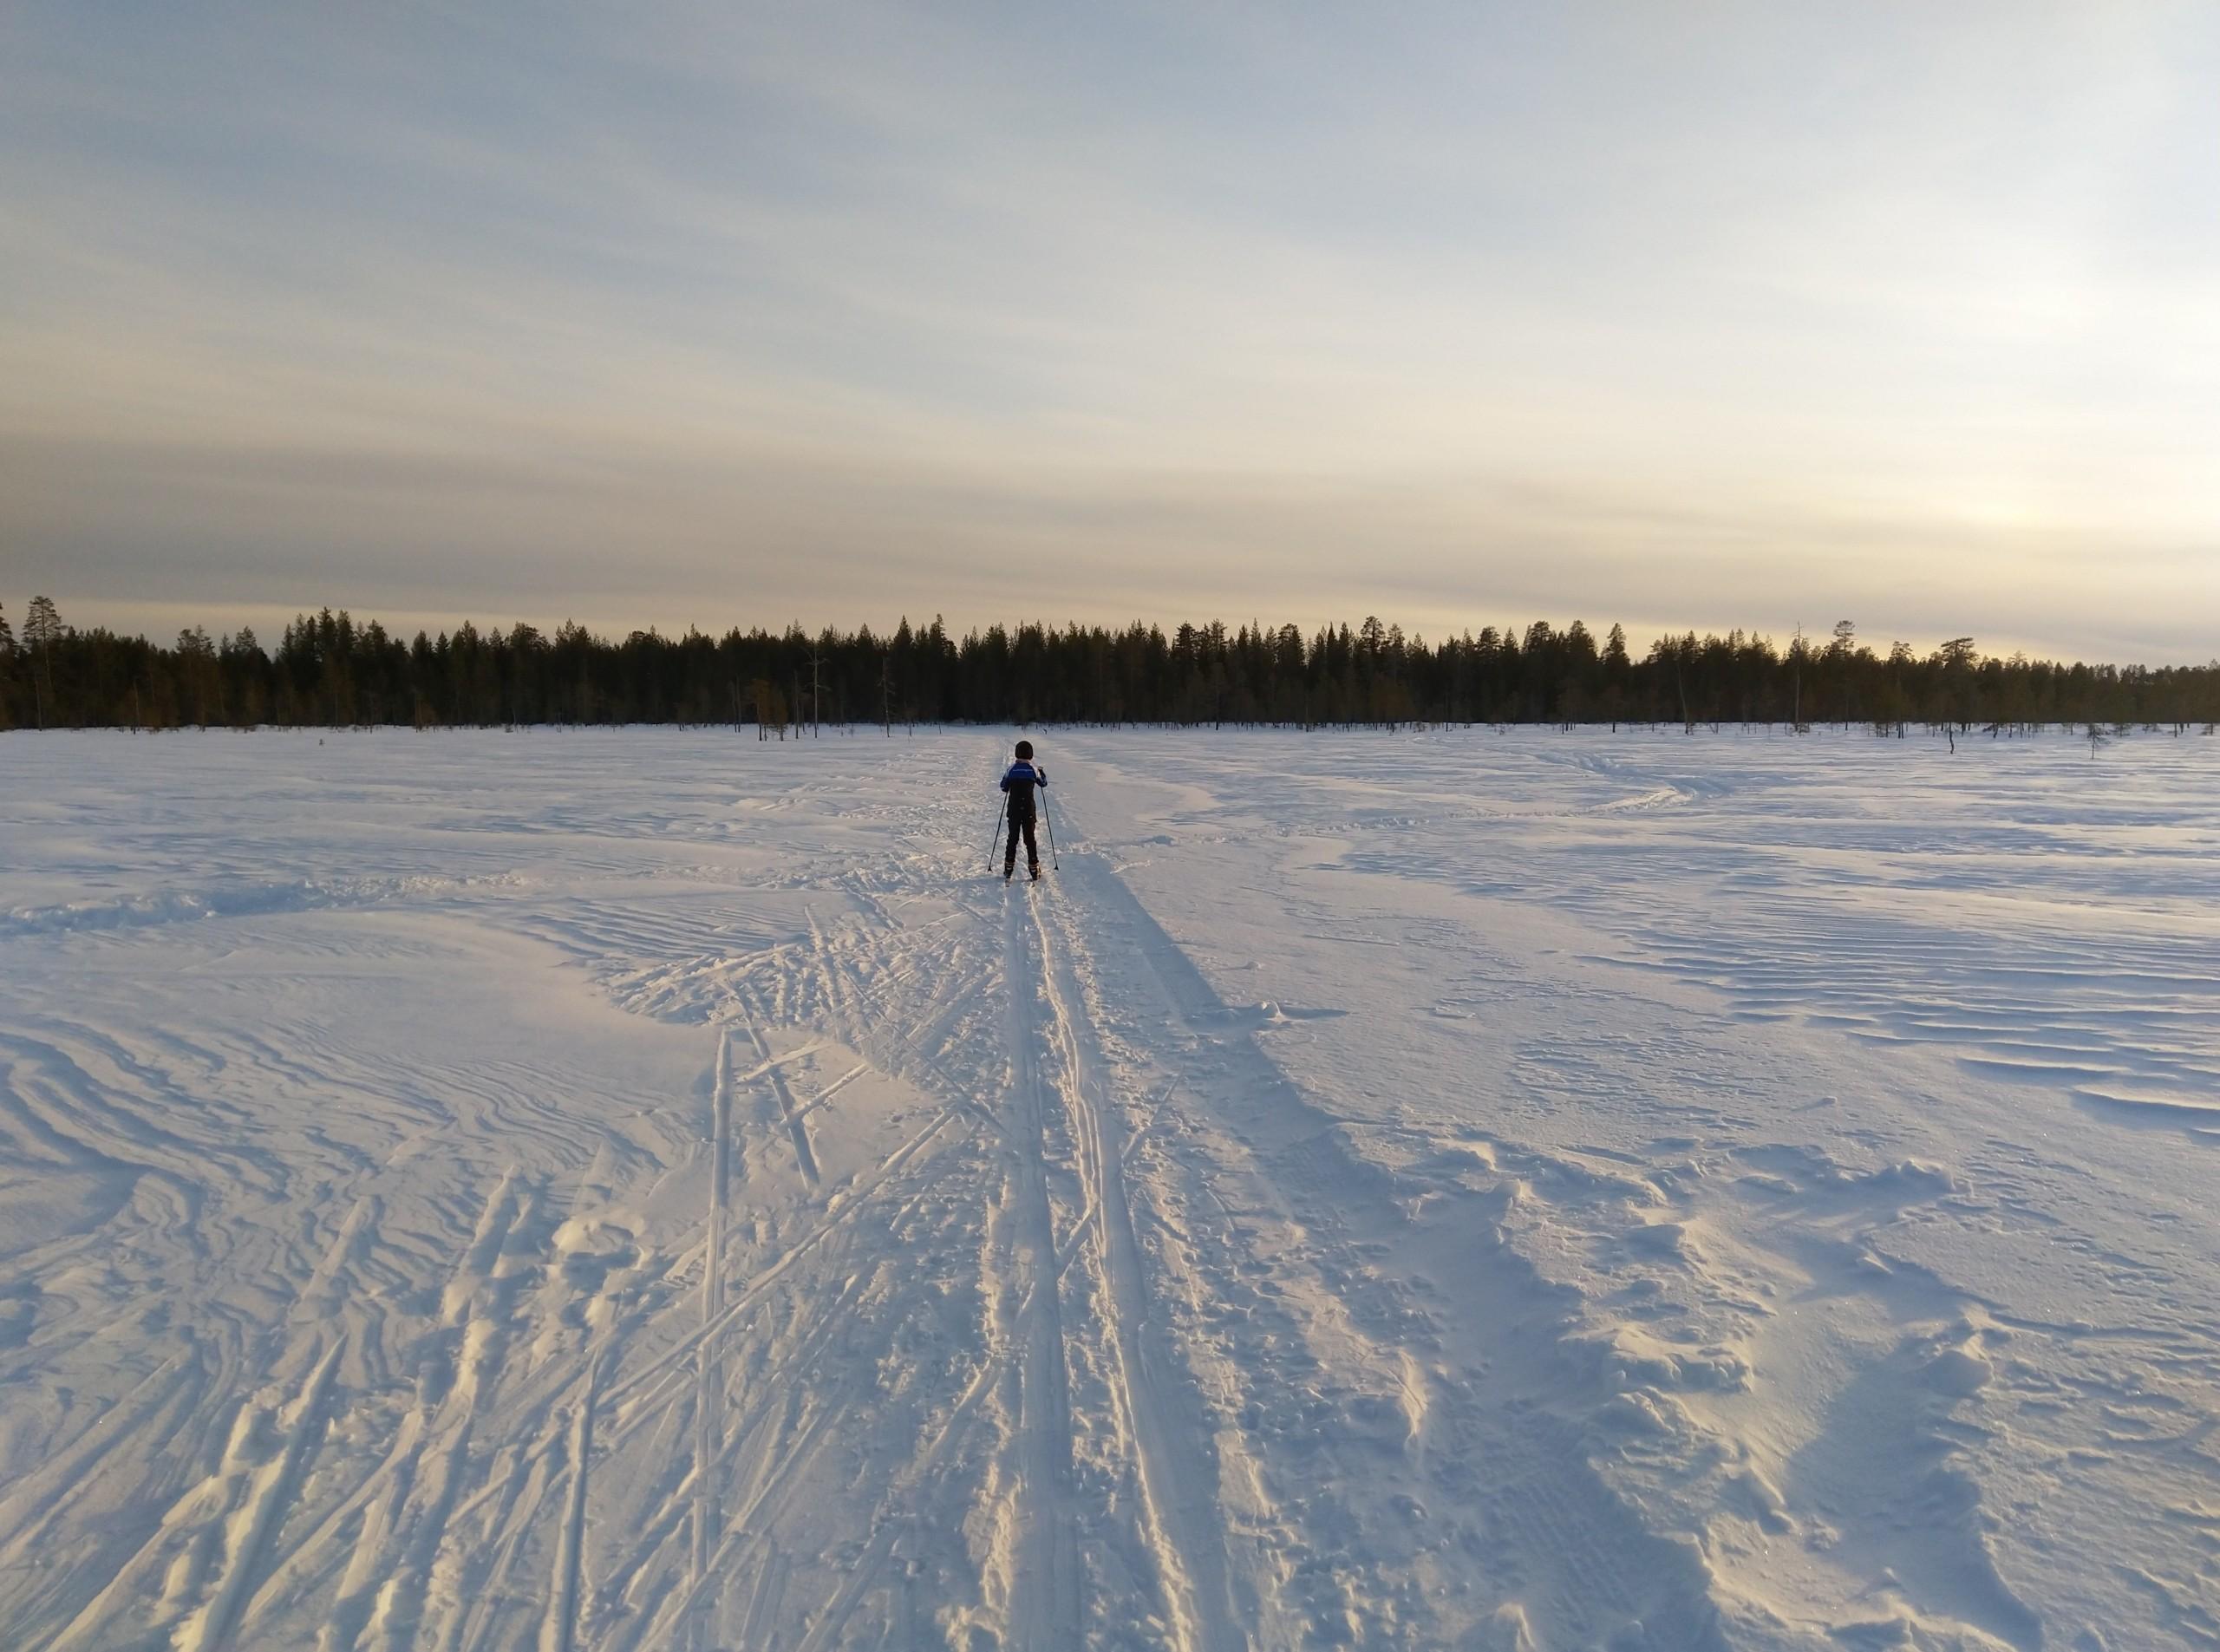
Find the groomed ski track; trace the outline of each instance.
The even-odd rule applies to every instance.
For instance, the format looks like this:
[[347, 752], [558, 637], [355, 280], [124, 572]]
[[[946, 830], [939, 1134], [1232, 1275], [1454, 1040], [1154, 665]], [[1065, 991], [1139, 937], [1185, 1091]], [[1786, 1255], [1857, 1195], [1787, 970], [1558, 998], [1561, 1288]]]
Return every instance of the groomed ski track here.
[[[2160, 1195], [2169, 1156], [2212, 1133], [2194, 1104], [2219, 973], [2191, 944], [2124, 933], [2070, 1012], [1963, 976], [1965, 944], [1876, 924], [1843, 949], [1930, 993], [1909, 1010], [1796, 955], [1791, 924], [1753, 904], [1692, 936], [1669, 905], [1610, 911], [1588, 886], [1590, 847], [1779, 871], [1758, 852], [1720, 860], [1726, 815], [1679, 824], [1741, 781], [1540, 748], [1490, 771], [1504, 796], [1466, 797], [1485, 746], [1399, 744], [1392, 785], [1279, 772], [1321, 748], [1263, 740], [1237, 787], [1196, 784], [1177, 736], [1079, 735], [1045, 751], [1062, 866], [1008, 885], [979, 856], [1003, 736], [940, 732], [906, 741], [366, 740], [345, 762], [297, 742], [155, 747], [193, 754], [132, 887], [0, 912], [0, 1621], [12, 1646], [377, 1652], [1125, 1649], [2014, 1648], [2195, 1641], [2208, 1621], [2204, 1392], [2220, 1355], [2202, 1310], [2203, 1218]], [[2073, 1154], [2023, 1146], [2034, 1064], [2071, 1062]], [[1549, 902], [1504, 893], [1535, 841], [1568, 844], [1573, 868]], [[26, 851], [67, 868], [90, 826], [73, 818]], [[2102, 1224], [2136, 1198], [2152, 1207], [2132, 1235]]]

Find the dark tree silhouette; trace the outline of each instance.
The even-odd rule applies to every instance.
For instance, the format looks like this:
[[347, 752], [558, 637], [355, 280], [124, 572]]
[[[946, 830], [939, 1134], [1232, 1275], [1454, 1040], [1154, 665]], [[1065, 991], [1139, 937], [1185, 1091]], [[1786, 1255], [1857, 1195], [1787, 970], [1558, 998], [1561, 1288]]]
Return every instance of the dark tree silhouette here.
[[526, 624], [401, 637], [342, 611], [299, 616], [269, 651], [248, 628], [219, 638], [193, 626], [167, 648], [99, 629], [75, 630], [42, 595], [11, 642], [0, 613], [0, 726], [500, 726], [634, 722], [754, 725], [767, 736], [852, 721], [1051, 722], [1389, 726], [1423, 722], [1710, 726], [1830, 720], [1894, 736], [1916, 722], [1960, 735], [1979, 728], [1997, 735], [2049, 727], [2210, 727], [2220, 719], [2220, 666], [2151, 668], [1981, 656], [1969, 637], [1955, 637], [1923, 656], [1903, 642], [1877, 656], [1844, 620], [1824, 647], [1776, 645], [1744, 630], [1659, 637], [1639, 658], [1615, 624], [1600, 646], [1583, 622], [1481, 628], [1430, 643], [1378, 617], [1312, 632], [1263, 624], [987, 628], [954, 637], [942, 618], [882, 633], [754, 630], [667, 637], [651, 630], [608, 640], [568, 621], [549, 634]]

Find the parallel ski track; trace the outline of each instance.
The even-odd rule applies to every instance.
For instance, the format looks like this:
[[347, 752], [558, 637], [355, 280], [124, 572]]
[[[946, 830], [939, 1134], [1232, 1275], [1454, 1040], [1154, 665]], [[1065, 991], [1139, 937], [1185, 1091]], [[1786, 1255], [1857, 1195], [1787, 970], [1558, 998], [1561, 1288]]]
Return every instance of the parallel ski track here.
[[[925, 1126], [882, 1161], [870, 1185], [847, 1194], [810, 1233], [753, 1279], [740, 1298], [731, 1298], [722, 1285], [722, 1263], [710, 1263], [720, 1283], [704, 1283], [704, 1316], [695, 1335], [696, 1466], [675, 1493], [692, 1512], [685, 1589], [643, 1623], [638, 1644], [658, 1645], [694, 1638], [708, 1629], [707, 1608], [749, 1565], [766, 1572], [781, 1565], [772, 1538], [779, 1513], [800, 1487], [804, 1469], [838, 1436], [834, 1425], [846, 1412], [843, 1402], [816, 1407], [800, 1434], [770, 1453], [750, 1443], [782, 1414], [793, 1378], [814, 1367], [820, 1350], [841, 1329], [878, 1275], [874, 1268], [846, 1272], [842, 1287], [810, 1315], [806, 1328], [787, 1332], [787, 1344], [776, 1365], [753, 1379], [760, 1396], [719, 1439], [708, 1439], [708, 1420], [725, 1397], [710, 1390], [720, 1342], [803, 1254], [819, 1246], [852, 1213], [872, 1207], [895, 1228], [921, 1204], [931, 1179], [910, 1185], [907, 1197], [889, 1207], [884, 1196], [905, 1175], [913, 1159], [957, 1117], [958, 1108], [945, 1104]], [[668, 1410], [684, 1393], [670, 1382], [676, 1368], [643, 1395], [629, 1397], [652, 1367], [631, 1374], [610, 1397], [621, 1401], [614, 1436], [620, 1440]], [[836, 1011], [836, 1022], [863, 1018], [819, 930], [818, 951], [820, 1001]], [[754, 1461], [753, 1493], [728, 1525], [713, 1486], [741, 1453]], [[616, 1578], [637, 1579], [668, 1536], [668, 1522], [652, 1521], [628, 1565], [620, 1564]], [[782, 1095], [782, 1115], [790, 1127], [872, 1068], [853, 1067], [798, 1108]], [[876, 1545], [842, 1590], [839, 1616], [848, 1614], [882, 1556]], [[758, 1030], [748, 1031], [761, 1060], [742, 1079], [774, 1074], [781, 1059], [770, 1056]], [[936, 1029], [963, 1006], [957, 983], [950, 983], [930, 1024]], [[767, 1610], [772, 1593], [758, 1590], [748, 1610], [751, 1621]], [[914, 1032], [898, 1047], [892, 1069], [900, 1073], [899, 1053], [919, 1038]], [[873, 1522], [884, 1522], [892, 1494]]]
[[1149, 1546], [1157, 1565], [1177, 1645], [1192, 1652], [1216, 1652], [1247, 1645], [1231, 1606], [1222, 1537], [1214, 1516], [1219, 1502], [1208, 1430], [1191, 1402], [1193, 1383], [1152, 1331], [1149, 1292], [1125, 1176], [1125, 1131], [1113, 1107], [1105, 1104], [1108, 1086], [1074, 960], [1078, 945], [1068, 902], [1053, 899], [1028, 903], [1041, 954], [1043, 986], [1062, 1063], [1059, 1087], [1073, 1123], [1107, 1290], [1103, 1294], [1125, 1432], [1133, 1446]]
[[[158, 1590], [152, 1578], [153, 1564], [166, 1544], [182, 1531], [198, 1532], [205, 1540], [186, 1546], [211, 1557], [215, 1575], [203, 1584], [193, 1573], [176, 1573], [160, 1590], [166, 1606], [177, 1583], [186, 1583], [194, 1604], [168, 1624], [170, 1642], [182, 1652], [223, 1647], [258, 1577], [265, 1551], [298, 1491], [308, 1461], [323, 1438], [327, 1400], [345, 1341], [343, 1335], [322, 1353], [293, 1400], [270, 1417], [282, 1446], [273, 1457], [258, 1464], [228, 1449], [218, 1467], [171, 1505], [156, 1529], [95, 1597], [49, 1643], [56, 1649], [112, 1645], [115, 1616]], [[234, 1424], [234, 1447], [242, 1440], [251, 1411], [243, 1412]]]
[[941, 1111], [883, 1162], [871, 1185], [843, 1201], [821, 1222], [755, 1274], [738, 1294], [731, 1296], [715, 1316], [611, 1388], [606, 1397], [609, 1403], [618, 1404], [633, 1398], [644, 1385], [666, 1375], [693, 1355], [706, 1340], [722, 1334], [755, 1304], [806, 1256], [871, 1205], [873, 1198], [957, 1116], [952, 1109]]
[[598, 1348], [591, 1356], [569, 1432], [569, 1481], [558, 1537], [548, 1607], [540, 1636], [540, 1652], [571, 1652], [576, 1642], [584, 1564], [584, 1553], [593, 1441], [593, 1425], [602, 1355]]
[[1008, 1043], [1018, 1152], [1012, 1168], [1017, 1222], [1015, 1256], [1020, 1291], [1031, 1303], [1024, 1319], [1017, 1398], [1020, 1506], [1011, 1627], [1017, 1643], [1027, 1646], [1078, 1645], [1082, 1638], [1080, 1563], [1071, 1494], [1073, 1443], [1054, 1233], [1048, 1186], [1045, 1136], [1049, 1088], [1040, 1070], [1039, 980], [1026, 944], [1028, 926], [1015, 898], [1007, 905], [1004, 926]]
[[[712, 1536], [721, 1521], [717, 1464], [722, 1446], [722, 1371], [715, 1342], [705, 1341], [698, 1349], [688, 1576], [689, 1590], [698, 1589], [707, 1567]], [[704, 1325], [714, 1322], [723, 1307], [724, 1230], [731, 1150], [731, 1035], [728, 1029], [721, 1030], [712, 1099], [712, 1145], [708, 1230], [702, 1272], [702, 1320]]]
[[[682, 1602], [656, 1615], [641, 1642], [655, 1646], [688, 1618], [697, 1624], [718, 1581], [752, 1569], [759, 1581], [747, 1611], [751, 1634], [761, 1629], [783, 1588], [785, 1560], [772, 1537], [779, 1509], [790, 1499], [797, 1474], [831, 1440], [829, 1424], [837, 1407], [819, 1411], [800, 1439], [757, 1479], [757, 1492], [706, 1564], [697, 1568]], [[813, 1614], [805, 1648], [832, 1645], [857, 1607], [878, 1585], [888, 1564], [899, 1556], [902, 1534], [912, 1530], [917, 1498], [937, 1479], [950, 1446], [968, 1434], [979, 1399], [1014, 1368], [1007, 1354], [989, 1352], [926, 1446], [898, 1473], [869, 1519], [870, 1538], [830, 1601]], [[1009, 1141], [1010, 1133], [1001, 1120], [978, 1106], [926, 1050], [970, 1004], [958, 970], [946, 967], [925, 1020], [889, 1048], [872, 1027], [887, 1010], [869, 1017], [859, 1007], [832, 938], [813, 924], [819, 993], [843, 1037], [896, 1076], [914, 1076], [913, 1062], [940, 1080], [952, 1105], [935, 1123], [946, 1122], [957, 1107]], [[787, 1375], [813, 1367], [819, 1347], [838, 1332], [850, 1305], [835, 1301], [813, 1317], [812, 1326], [761, 1381], [767, 1389], [782, 1389]], [[775, 1412], [767, 1397], [734, 1430], [726, 1449], [738, 1450]], [[871, 1068], [852, 1068], [798, 1110], [806, 1115]], [[1018, 1303], [1016, 1323], [1034, 1327], [1042, 1292], [1029, 1290]], [[915, 1612], [914, 1590], [906, 1577], [896, 1587], [898, 1613]], [[851, 1276], [840, 1296], [852, 1297], [872, 1283], [870, 1271]], [[921, 1189], [889, 1216], [897, 1222], [924, 1197]], [[887, 992], [917, 973], [918, 963], [883, 983]], [[1062, 1577], [1076, 1577], [1076, 1547]], [[1069, 1590], [1071, 1620], [1077, 1618], [1076, 1589]], [[1048, 1337], [1043, 1346], [1054, 1346], [1061, 1362], [1061, 1338]]]
[[780, 1059], [774, 1058], [760, 1028], [751, 1025], [748, 1030], [760, 1057], [760, 1070], [771, 1084], [782, 1121], [792, 1143], [800, 1173], [813, 1190], [819, 1185], [820, 1178], [807, 1126], [799, 1115]]
[[180, 1652], [224, 1647], [228, 1643], [234, 1617], [251, 1590], [263, 1556], [298, 1491], [305, 1466], [323, 1434], [324, 1407], [344, 1344], [343, 1335], [323, 1355], [297, 1400], [278, 1418], [284, 1446], [278, 1454], [253, 1474], [247, 1500], [225, 1522], [225, 1552], [221, 1572], [203, 1606], [178, 1628], [173, 1640]]
[[[1210, 1440], [1166, 1401], [1124, 1166], [1133, 1143], [1116, 1118], [1085, 999], [1076, 924], [1041, 888], [1004, 903], [1001, 957], [957, 933], [889, 971], [878, 934], [835, 936], [811, 919], [817, 1003], [835, 1032], [867, 1057], [799, 1101], [783, 1070], [824, 1044], [773, 1054], [759, 1023], [721, 1031], [709, 1102], [709, 1170], [695, 1324], [637, 1370], [621, 1372], [624, 1346], [604, 1328], [590, 1347], [545, 1359], [555, 1273], [539, 1243], [556, 1219], [545, 1179], [512, 1168], [494, 1186], [440, 1297], [432, 1334], [453, 1365], [408, 1409], [384, 1449], [282, 1554], [271, 1553], [321, 1433], [342, 1346], [329, 1345], [282, 1420], [291, 1443], [226, 1523], [216, 1570], [172, 1628], [180, 1644], [213, 1649], [251, 1636], [320, 1580], [331, 1592], [318, 1649], [460, 1647], [524, 1636], [548, 1652], [597, 1644], [690, 1645], [718, 1630], [707, 1607], [744, 1606], [751, 1634], [789, 1618], [793, 1559], [778, 1544], [787, 1509], [821, 1478], [811, 1471], [865, 1397], [833, 1384], [783, 1420], [775, 1394], [737, 1397], [725, 1389], [726, 1339], [780, 1286], [807, 1286], [825, 1259], [841, 1286], [780, 1333], [778, 1361], [748, 1386], [787, 1384], [806, 1373], [873, 1291], [875, 1267], [852, 1272], [828, 1244], [864, 1210], [898, 1225], [939, 1178], [915, 1172], [952, 1123], [988, 1128], [1009, 1173], [1008, 1335], [975, 1364], [914, 1455], [892, 1475], [831, 1597], [804, 1614], [804, 1647], [833, 1646], [894, 1564], [904, 1568], [887, 1609], [914, 1623], [919, 1599], [910, 1570], [919, 1498], [933, 1499], [955, 1449], [985, 1430], [981, 1401], [1008, 1385], [1016, 1503], [1008, 1644], [1079, 1644], [1087, 1629], [1070, 1391], [1070, 1327], [1059, 1276], [1083, 1255], [1100, 1270], [1122, 1436], [1133, 1450], [1143, 1528], [1176, 1645], [1188, 1650], [1245, 1645], [1226, 1602], [1224, 1546], [1196, 1518], [1212, 1497]], [[872, 1071], [917, 1081], [942, 1105], [856, 1185], [832, 1195], [813, 1225], [738, 1287], [728, 1277], [735, 1089], [767, 1080], [804, 1180], [820, 1185], [808, 1121]], [[607, 1456], [664, 1419], [692, 1460], [612, 1566], [596, 1544], [595, 1600], [626, 1599], [637, 1615], [595, 1626], [586, 1563], [597, 1441]], [[944, 1063], [942, 1046], [1000, 963], [1009, 1105], [993, 1110]], [[303, 1310], [347, 1288], [350, 1257], [381, 1207], [363, 1193], [308, 1269]], [[1048, 1144], [1070, 1139], [1083, 1206], [1061, 1244]], [[39, 1493], [16, 1505], [11, 1547], [34, 1537], [48, 1501]], [[163, 1407], [172, 1390], [157, 1372], [142, 1390], [141, 1411]], [[70, 1632], [112, 1628], [96, 1600]], [[951, 917], [992, 921], [990, 905], [963, 900]], [[911, 938], [872, 899], [884, 936]], [[736, 1032], [754, 1048], [745, 1071], [731, 1042]], [[992, 1048], [964, 1042], [961, 1066]]]

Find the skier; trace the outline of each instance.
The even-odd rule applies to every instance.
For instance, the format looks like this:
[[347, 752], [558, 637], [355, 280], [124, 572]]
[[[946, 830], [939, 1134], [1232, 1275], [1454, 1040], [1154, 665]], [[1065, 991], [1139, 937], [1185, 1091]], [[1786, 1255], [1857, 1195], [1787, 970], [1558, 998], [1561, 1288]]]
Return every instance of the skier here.
[[1008, 839], [1004, 874], [1006, 881], [1014, 876], [1019, 833], [1022, 833], [1031, 878], [1037, 880], [1041, 873], [1035, 829], [1035, 789], [1048, 784], [1044, 772], [1032, 763], [1033, 748], [1029, 741], [1020, 740], [1015, 748], [1015, 761], [1000, 780], [1001, 790], [1008, 796]]

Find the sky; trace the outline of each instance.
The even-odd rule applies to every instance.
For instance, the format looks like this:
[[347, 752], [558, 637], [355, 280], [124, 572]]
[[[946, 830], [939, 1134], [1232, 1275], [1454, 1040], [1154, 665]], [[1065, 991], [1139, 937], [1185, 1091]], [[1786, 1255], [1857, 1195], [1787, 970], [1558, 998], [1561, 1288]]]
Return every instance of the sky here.
[[0, 604], [51, 594], [69, 621], [167, 636], [343, 606], [404, 627], [576, 618], [599, 630], [993, 621], [1392, 620], [1427, 635], [1532, 620], [1789, 634], [1852, 618], [1864, 639], [2158, 663], [2220, 656], [2220, 5], [2100, 3], [1265, 5], [1211, 0], [1149, 4], [296, 3], [0, 0]]

